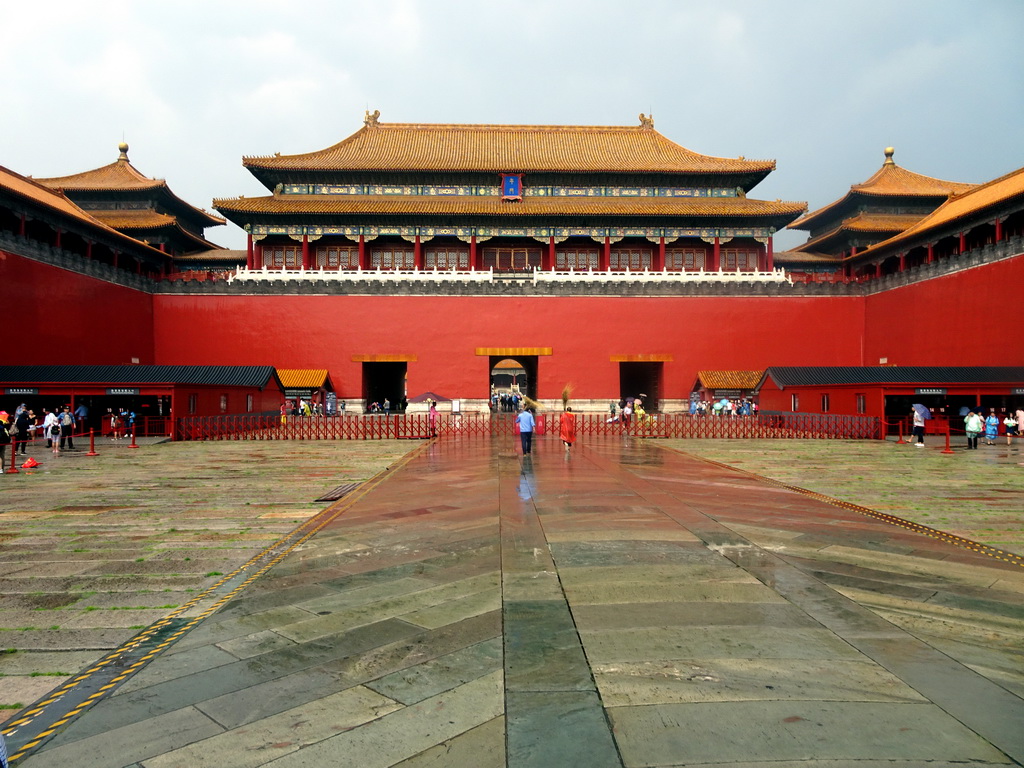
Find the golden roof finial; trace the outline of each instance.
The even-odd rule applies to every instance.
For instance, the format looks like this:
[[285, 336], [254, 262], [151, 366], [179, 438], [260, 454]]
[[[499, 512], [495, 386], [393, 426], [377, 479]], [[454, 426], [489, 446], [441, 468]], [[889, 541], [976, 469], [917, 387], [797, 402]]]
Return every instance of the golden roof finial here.
[[639, 115], [640, 127], [646, 129], [653, 129], [654, 127], [653, 113], [649, 116], [641, 112]]
[[378, 125], [378, 121], [380, 114], [379, 109], [371, 113], [366, 109], [364, 119], [364, 124], [369, 127], [375, 127]]
[[895, 165], [893, 158], [895, 150], [894, 147], [885, 147], [884, 153], [885, 157], [884, 165]]
[[128, 152], [129, 146], [126, 142], [122, 141], [118, 146], [120, 154], [118, 159], [128, 161]]

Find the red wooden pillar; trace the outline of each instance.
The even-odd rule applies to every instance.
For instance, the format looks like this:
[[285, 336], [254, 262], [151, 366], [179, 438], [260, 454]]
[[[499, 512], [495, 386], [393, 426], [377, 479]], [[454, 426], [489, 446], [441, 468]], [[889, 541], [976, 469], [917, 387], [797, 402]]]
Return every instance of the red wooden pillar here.
[[603, 244], [600, 269], [607, 271], [610, 269], [610, 236], [605, 236]]
[[254, 253], [253, 242], [251, 233], [247, 233], [247, 249], [246, 266], [249, 270], [254, 268]]
[[1000, 218], [996, 218], [994, 223], [995, 225], [995, 243], [1002, 241], [1003, 237], [1002, 226], [1002, 222]]
[[90, 240], [86, 242], [86, 258], [91, 260], [92, 258], [93, 241]]
[[308, 270], [311, 268], [310, 263], [310, 257], [308, 235], [303, 233], [302, 246], [302, 265], [303, 269]]
[[159, 245], [159, 249], [162, 253], [166, 253], [166, 244], [162, 242]]
[[262, 243], [255, 243], [254, 260], [254, 269], [261, 269], [265, 266], [263, 254], [263, 247]]
[[959, 232], [959, 248], [958, 250], [959, 254], [963, 254], [966, 249], [966, 240], [964, 232]]
[[767, 272], [770, 272], [774, 270], [773, 236], [769, 235], [766, 247], [766, 262], [765, 267]]
[[117, 269], [119, 265], [119, 252], [116, 250], [114, 250], [112, 256], [112, 266]]
[[926, 259], [927, 263], [931, 263], [935, 260], [934, 253], [933, 243], [927, 243], [927, 254]]
[[901, 252], [899, 255], [899, 271], [903, 273], [906, 269], [906, 254]]
[[62, 248], [62, 229], [58, 227], [56, 230], [55, 237], [54, 247], [58, 249]]
[[546, 269], [555, 271], [557, 262], [556, 253], [556, 245], [554, 236], [549, 236], [547, 262]]
[[360, 233], [358, 243], [358, 260], [360, 268], [364, 269], [368, 268], [366, 257], [365, 239], [363, 234]]
[[23, 212], [20, 216], [18, 235], [24, 237], [26, 234], [26, 216]]
[[710, 267], [710, 271], [720, 271], [720, 238], [716, 235], [713, 242], [712, 258], [712, 262]]
[[882, 270], [882, 266], [881, 261], [875, 265], [875, 277], [880, 279], [883, 275]]
[[414, 249], [414, 264], [416, 269], [423, 269], [424, 267], [420, 236], [418, 234], [415, 236]]
[[652, 265], [653, 271], [663, 271], [665, 268], [666, 250], [665, 237], [660, 235], [659, 239], [656, 264]]
[[470, 268], [475, 271], [482, 269], [482, 265], [478, 260], [477, 241], [475, 234], [471, 235], [470, 246]]

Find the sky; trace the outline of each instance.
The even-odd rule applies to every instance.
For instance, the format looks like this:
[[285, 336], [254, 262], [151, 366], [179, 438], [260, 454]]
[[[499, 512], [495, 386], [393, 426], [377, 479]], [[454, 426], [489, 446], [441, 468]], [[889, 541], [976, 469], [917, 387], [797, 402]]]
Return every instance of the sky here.
[[[157, 3], [141, 0], [52, 0], [6, 4], [0, 38], [3, 108], [0, 112], [0, 165], [36, 177], [69, 175], [113, 162], [124, 139], [133, 165], [148, 177], [165, 179], [179, 197], [209, 210], [213, 199], [267, 193], [241, 165], [242, 156], [301, 153], [329, 147], [361, 128], [364, 110], [380, 110], [382, 122], [596, 125], [637, 125], [639, 112], [653, 113], [657, 131], [690, 150], [708, 155], [776, 160], [777, 168], [749, 197], [807, 202], [812, 211], [837, 199], [881, 168], [884, 147], [894, 146], [896, 163], [917, 173], [953, 181], [984, 182], [1024, 166], [1024, 5], [1023, 0], [713, 0], [503, 0], [371, 0], [215, 0]], [[244, 232], [230, 224], [206, 230], [207, 238], [228, 248], [244, 248]], [[776, 236], [777, 251], [804, 242], [807, 233], [789, 231]]]

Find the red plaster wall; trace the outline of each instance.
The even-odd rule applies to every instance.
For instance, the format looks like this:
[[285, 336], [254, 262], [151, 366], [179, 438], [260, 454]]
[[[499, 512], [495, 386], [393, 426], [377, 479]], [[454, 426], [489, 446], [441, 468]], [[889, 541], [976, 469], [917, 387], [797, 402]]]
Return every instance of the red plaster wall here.
[[865, 349], [864, 365], [878, 365], [881, 358], [887, 358], [890, 365], [950, 365], [981, 366], [1024, 365], [1024, 302], [1021, 297], [1024, 280], [1024, 255], [866, 297]]
[[566, 382], [576, 383], [575, 398], [609, 398], [619, 396], [619, 365], [608, 360], [610, 355], [670, 353], [674, 361], [665, 364], [663, 398], [686, 398], [699, 369], [754, 369], [771, 365], [857, 365], [861, 363], [862, 298], [699, 298], [262, 296], [156, 295], [155, 300], [155, 354], [161, 364], [267, 364], [285, 368], [328, 368], [341, 398], [356, 399], [361, 395], [361, 364], [350, 362], [353, 354], [413, 354], [418, 359], [408, 365], [408, 394], [412, 397], [429, 390], [447, 397], [484, 398], [489, 390], [488, 357], [474, 355], [477, 347], [552, 347], [553, 355], [539, 358], [539, 398], [557, 398]]
[[4, 335], [7, 340], [6, 363], [17, 364], [130, 364], [135, 357], [140, 364], [154, 364], [152, 295], [0, 251], [0, 288], [4, 297]]

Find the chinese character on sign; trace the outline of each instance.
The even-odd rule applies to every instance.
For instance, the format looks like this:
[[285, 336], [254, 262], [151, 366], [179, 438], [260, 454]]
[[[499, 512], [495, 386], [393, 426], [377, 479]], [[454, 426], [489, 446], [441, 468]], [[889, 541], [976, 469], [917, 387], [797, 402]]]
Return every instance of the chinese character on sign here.
[[502, 174], [502, 200], [522, 200], [522, 174]]

